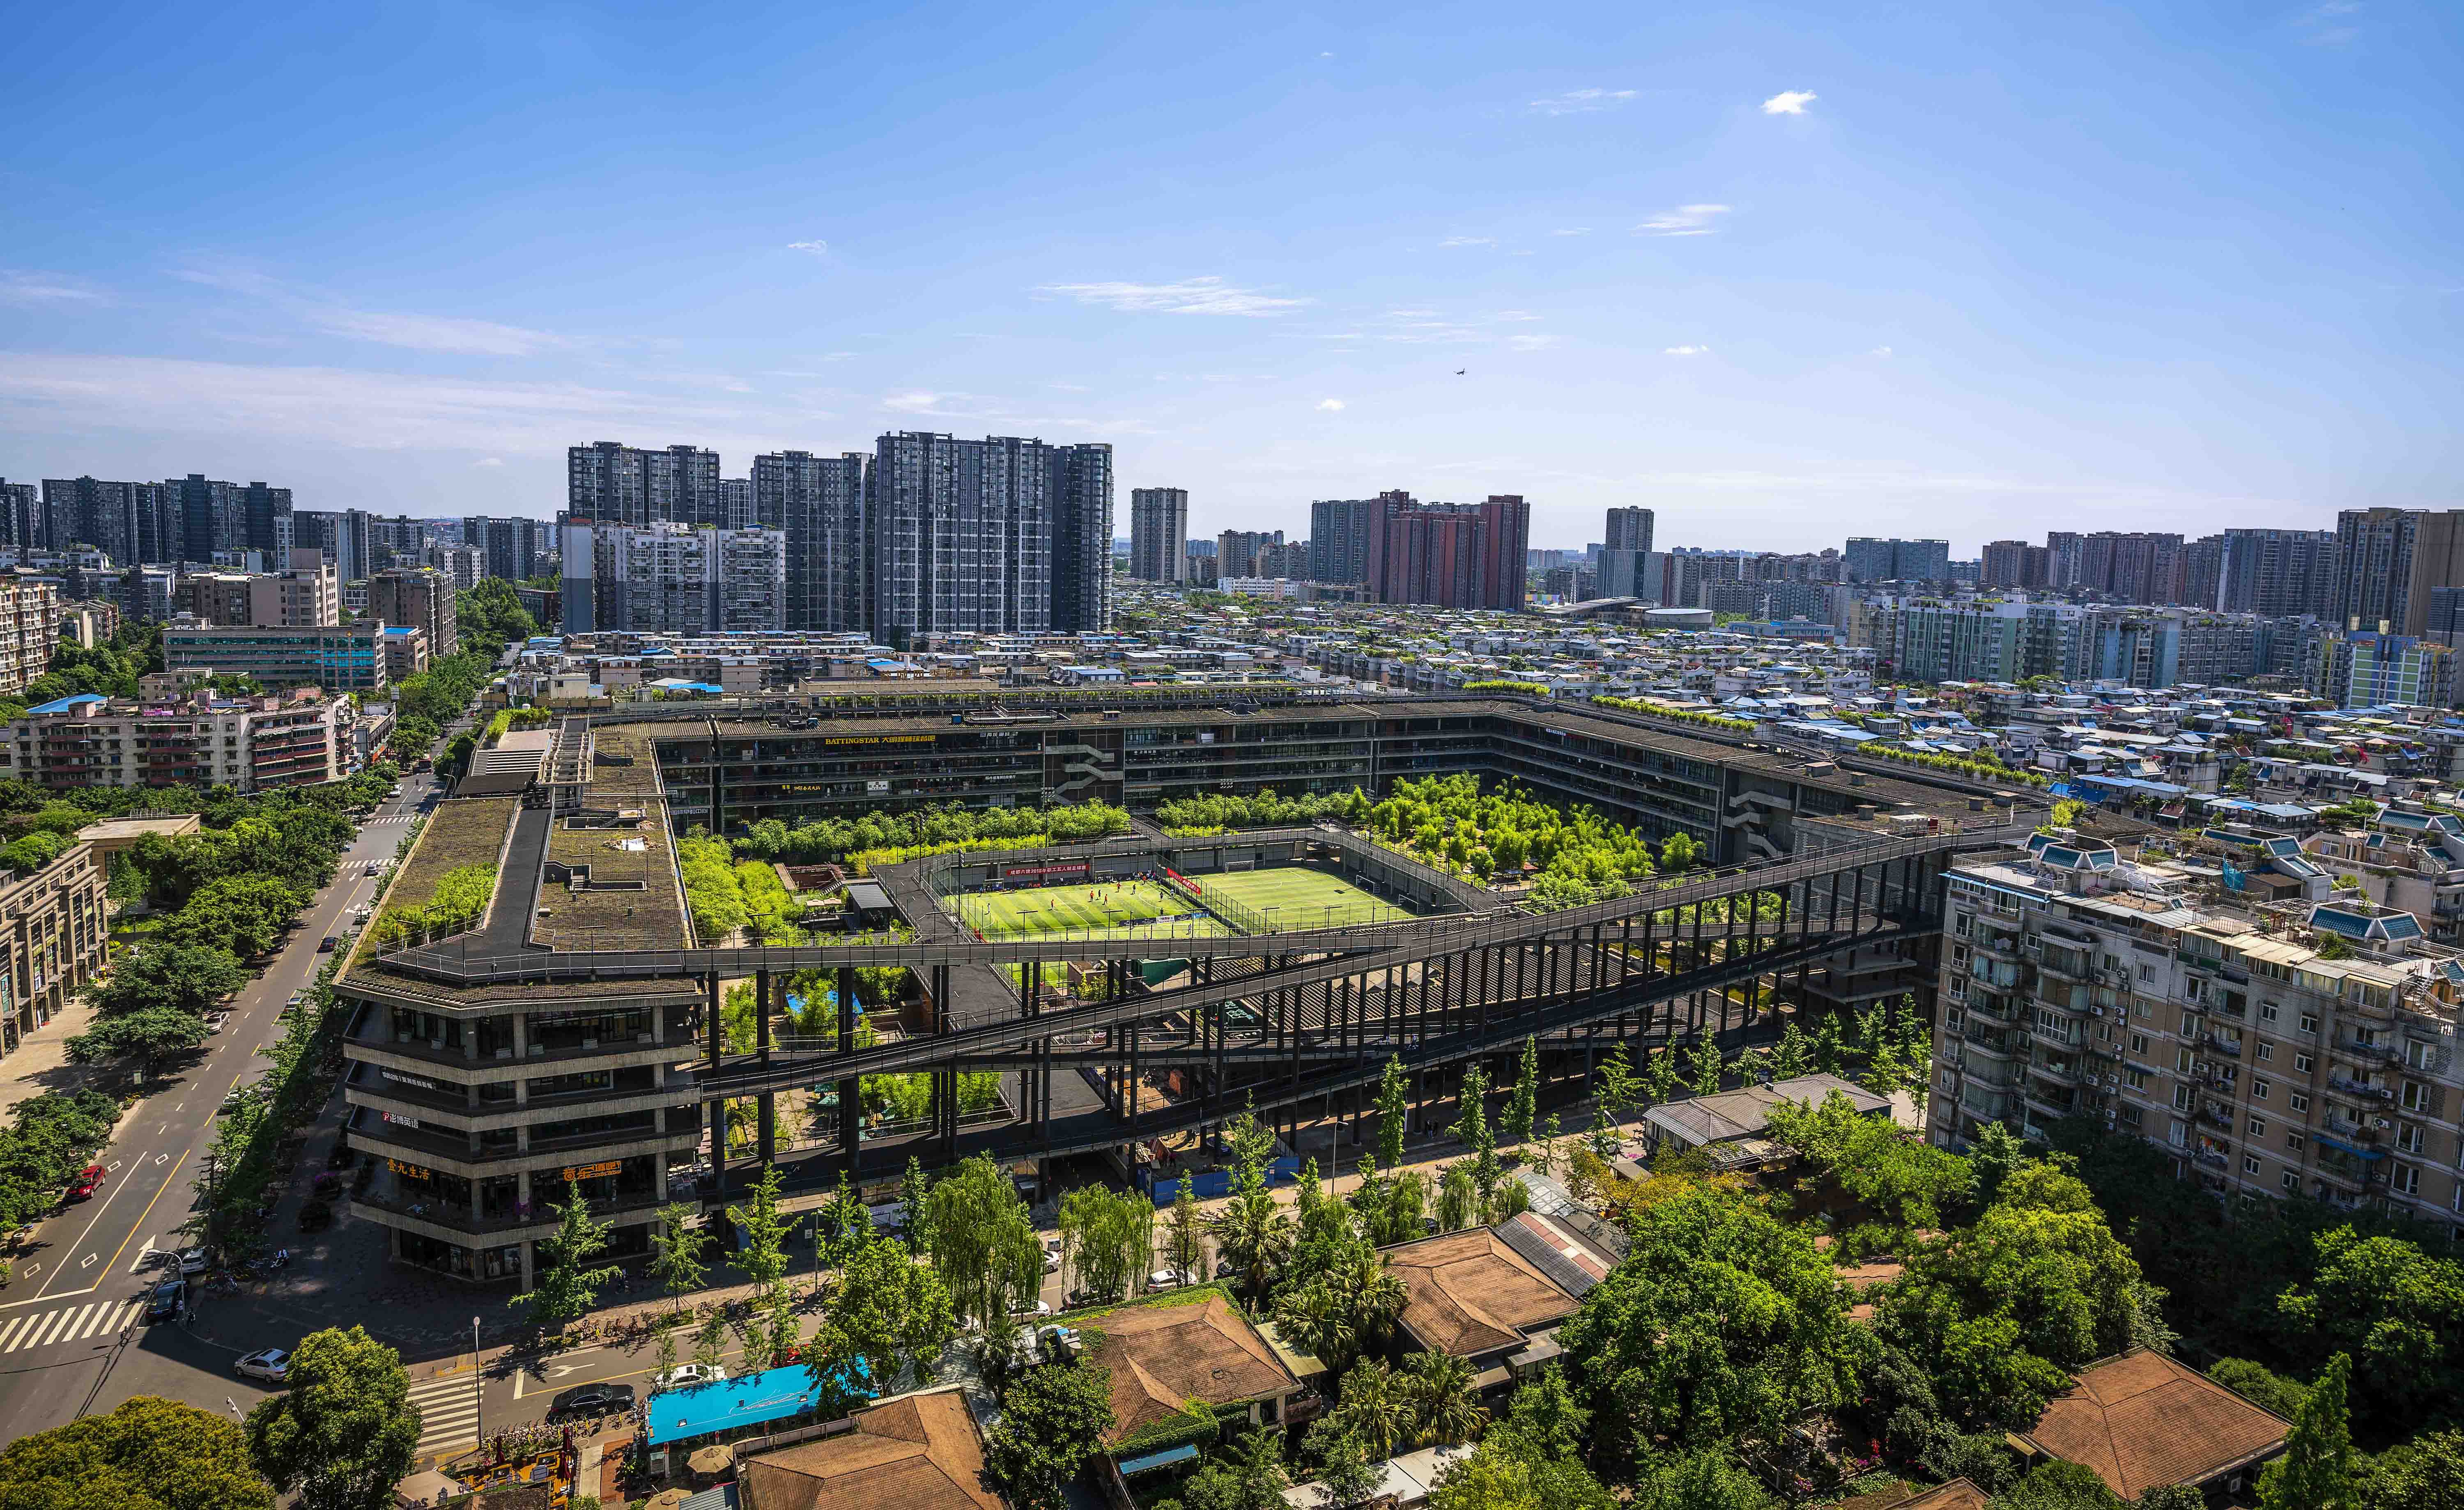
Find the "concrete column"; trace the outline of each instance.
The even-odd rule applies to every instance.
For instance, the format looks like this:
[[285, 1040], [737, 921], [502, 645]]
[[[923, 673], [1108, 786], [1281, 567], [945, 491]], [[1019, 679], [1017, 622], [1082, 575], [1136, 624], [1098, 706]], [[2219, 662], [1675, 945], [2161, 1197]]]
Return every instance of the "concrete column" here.
[[663, 1206], [671, 1199], [670, 1187], [669, 1161], [665, 1151], [653, 1154], [654, 1183], [655, 1197]]
[[517, 1061], [526, 1060], [529, 1052], [527, 1034], [527, 1014], [515, 1014], [511, 1019], [514, 1039], [514, 1059]]
[[529, 1293], [536, 1289], [534, 1241], [526, 1239], [518, 1245], [520, 1261], [519, 1293]]

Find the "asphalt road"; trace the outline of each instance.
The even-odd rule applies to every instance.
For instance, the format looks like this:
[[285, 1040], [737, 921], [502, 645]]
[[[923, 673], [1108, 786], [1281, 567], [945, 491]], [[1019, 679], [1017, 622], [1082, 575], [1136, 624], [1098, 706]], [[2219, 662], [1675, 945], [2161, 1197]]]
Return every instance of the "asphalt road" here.
[[[183, 1244], [176, 1229], [191, 1215], [194, 1178], [213, 1141], [216, 1111], [231, 1088], [254, 1079], [269, 1063], [257, 1050], [280, 1039], [279, 1012], [292, 992], [308, 986], [325, 957], [317, 948], [324, 935], [341, 933], [351, 908], [369, 899], [378, 881], [363, 874], [368, 861], [391, 859], [412, 819], [435, 795], [432, 776], [405, 777], [404, 795], [372, 814], [341, 862], [337, 879], [318, 898], [273, 962], [238, 994], [228, 1024], [207, 1043], [203, 1058], [133, 1107], [98, 1159], [111, 1173], [96, 1194], [36, 1226], [0, 1303], [0, 1443], [110, 1409], [134, 1394], [164, 1395], [208, 1409], [245, 1412], [265, 1391], [232, 1374], [233, 1349], [212, 1346], [177, 1324], [146, 1325], [141, 1298], [169, 1269], [161, 1256]], [[296, 1337], [277, 1337], [257, 1346], [291, 1346]]]

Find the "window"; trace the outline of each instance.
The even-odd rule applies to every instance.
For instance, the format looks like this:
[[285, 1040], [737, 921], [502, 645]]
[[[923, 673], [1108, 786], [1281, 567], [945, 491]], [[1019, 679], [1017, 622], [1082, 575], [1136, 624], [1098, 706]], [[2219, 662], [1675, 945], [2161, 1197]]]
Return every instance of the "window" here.
[[2306, 1135], [2297, 1131], [2288, 1131], [2286, 1138], [2286, 1146], [2289, 1150], [2299, 1152], [2306, 1149]]
[[2314, 1061], [2313, 1057], [2307, 1054], [2296, 1054], [2294, 1061], [2295, 1072], [2306, 1074], [2312, 1071]]
[[2272, 1062], [2274, 1056], [2274, 1047], [2271, 1043], [2261, 1042], [2256, 1047], [2256, 1059], [2261, 1062]]
[[2134, 1031], [2130, 1036], [2130, 1052], [2136, 1055], [2145, 1056], [2148, 1051], [2149, 1041], [2145, 1035]]
[[2428, 1111], [2431, 1098], [2429, 1087], [2420, 1082], [2407, 1081], [2403, 1084], [2400, 1099], [2401, 1106], [2409, 1111]]
[[2272, 1024], [2277, 1022], [2279, 1016], [2279, 1010], [2277, 1004], [2271, 1002], [2261, 1004], [2259, 1015], [2261, 1022]]
[[2256, 1156], [2245, 1154], [2242, 1162], [2243, 1173], [2251, 1175], [2255, 1175], [2259, 1173], [2261, 1169], [2261, 1162]]
[[2255, 1116], [2248, 1118], [2248, 1131], [2250, 1135], [2255, 1137], [2264, 1136], [2267, 1131], [2267, 1124], [2264, 1119]]
[[1965, 938], [1969, 936], [1973, 915], [1964, 911], [1954, 913], [1954, 937]]
[[2304, 1036], [2315, 1036], [2318, 1030], [2319, 1020], [2315, 1014], [2304, 1012], [2299, 1015], [2298, 1029]]
[[2265, 1079], [2255, 1078], [2252, 1086], [2253, 1099], [2263, 1101], [2270, 1099], [2272, 1083]]
[[2299, 1193], [2300, 1182], [2298, 1171], [2287, 1170], [2280, 1174], [2280, 1186], [2288, 1192]]
[[2188, 1132], [2187, 1124], [2176, 1120], [2170, 1126], [2168, 1139], [2171, 1146], [2178, 1149], [2188, 1147]]
[[2189, 1047], [2179, 1047], [2176, 1056], [2176, 1072], [2180, 1074], [2189, 1074], [2192, 1064], [2192, 1053]]
[[2189, 1109], [2192, 1094], [2191, 1087], [2186, 1084], [2177, 1084], [2174, 1089], [2173, 1104], [2174, 1109], [2185, 1110]]
[[2424, 1130], [2416, 1124], [2401, 1123], [2396, 1127], [2393, 1141], [2396, 1148], [2401, 1151], [2417, 1154], [2424, 1150]]
[[2155, 972], [2153, 966], [2143, 962], [2139, 967], [2139, 979], [2144, 982], [2153, 981], [2155, 977]]
[[2408, 1039], [2406, 1049], [2406, 1063], [2412, 1068], [2424, 1070], [2434, 1069], [2435, 1045], [2422, 1040]]
[[2125, 1082], [2129, 1088], [2138, 1091], [2145, 1091], [2150, 1075], [2147, 1071], [2134, 1067], [2126, 1067], [2124, 1071]]
[[2303, 1093], [2289, 1093], [2288, 1098], [2289, 1111], [2296, 1113], [2306, 1113], [2309, 1106], [2309, 1098]]
[[2411, 1195], [2418, 1194], [2420, 1187], [2419, 1168], [2415, 1166], [2399, 1164], [2393, 1171], [2390, 1179], [2390, 1189], [2395, 1193]]

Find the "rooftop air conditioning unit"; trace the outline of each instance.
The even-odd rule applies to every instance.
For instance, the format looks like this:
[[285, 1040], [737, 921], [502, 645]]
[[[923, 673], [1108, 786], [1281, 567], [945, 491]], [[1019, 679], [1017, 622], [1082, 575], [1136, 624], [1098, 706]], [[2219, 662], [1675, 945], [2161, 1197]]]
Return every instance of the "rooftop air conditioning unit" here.
[[2384, 1130], [2391, 1127], [2390, 1119], [2381, 1116], [2372, 1118], [2372, 1125], [2374, 1128]]

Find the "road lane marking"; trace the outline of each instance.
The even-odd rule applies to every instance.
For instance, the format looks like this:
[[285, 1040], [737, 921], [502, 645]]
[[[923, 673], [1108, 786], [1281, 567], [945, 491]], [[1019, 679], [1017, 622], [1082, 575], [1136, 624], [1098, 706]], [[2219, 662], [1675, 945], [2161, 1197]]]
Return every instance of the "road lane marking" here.
[[31, 1318], [22, 1316], [11, 1320], [4, 1325], [0, 1325], [0, 1350], [5, 1350], [6, 1345], [11, 1335], [20, 1329]]
[[37, 1347], [47, 1345], [60, 1328], [60, 1324], [68, 1317], [75, 1313], [75, 1307], [66, 1307], [50, 1314], [45, 1323], [31, 1340], [31, 1346]]

